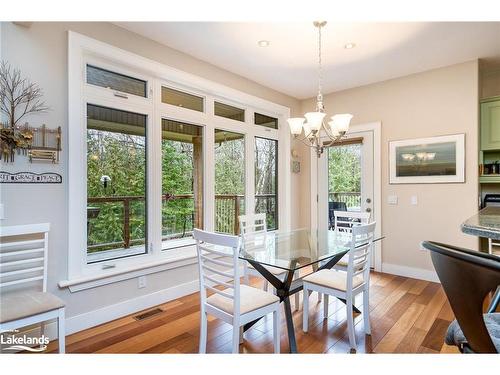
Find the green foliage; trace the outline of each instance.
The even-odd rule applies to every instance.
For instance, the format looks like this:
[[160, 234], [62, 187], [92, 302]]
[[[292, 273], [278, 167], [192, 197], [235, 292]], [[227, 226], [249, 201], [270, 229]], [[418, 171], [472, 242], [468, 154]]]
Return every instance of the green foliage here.
[[[87, 133], [87, 193], [89, 198], [96, 197], [129, 196], [145, 196], [145, 150], [144, 137], [89, 129]], [[90, 221], [90, 227], [88, 239], [88, 245], [103, 244], [124, 241], [123, 234], [123, 203], [117, 202], [115, 203], [89, 203], [89, 206], [101, 208], [98, 217]], [[130, 227], [131, 239], [138, 243], [142, 243], [146, 233], [145, 224], [145, 210], [144, 201], [138, 200], [130, 202]], [[110, 180], [105, 188], [101, 180], [101, 176], [108, 176]], [[110, 245], [104, 248], [114, 247]]]
[[[88, 198], [101, 197], [120, 197], [124, 196], [135, 197], [130, 200], [130, 245], [144, 244], [146, 233], [146, 214], [144, 198], [146, 192], [145, 137], [90, 129], [87, 133], [87, 180]], [[193, 144], [169, 140], [162, 140], [162, 235], [169, 237], [181, 237], [192, 231], [194, 218], [193, 182], [194, 178]], [[228, 140], [217, 145], [215, 150], [216, 162], [215, 166], [216, 186], [216, 194], [245, 195], [245, 170], [244, 137]], [[124, 201], [99, 203], [91, 202], [87, 206], [100, 208], [99, 216], [89, 220], [88, 245], [99, 245], [92, 248], [89, 252], [123, 247], [124, 237]], [[229, 232], [234, 231], [235, 200], [216, 200], [217, 222]], [[244, 198], [240, 197], [238, 202], [240, 206], [240, 214], [244, 214]], [[105, 188], [101, 176], [109, 176], [110, 180]]]
[[329, 192], [361, 192], [361, 146], [358, 144], [353, 144], [351, 145], [346, 145], [333, 147], [328, 149], [328, 154]]
[[230, 194], [243, 195], [245, 192], [245, 150], [244, 139], [242, 135], [242, 138], [222, 142], [215, 145], [215, 194]]

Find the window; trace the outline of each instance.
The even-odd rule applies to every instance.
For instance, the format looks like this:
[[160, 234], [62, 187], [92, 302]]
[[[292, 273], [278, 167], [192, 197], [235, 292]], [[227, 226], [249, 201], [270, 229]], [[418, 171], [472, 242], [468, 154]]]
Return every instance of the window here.
[[87, 248], [88, 262], [93, 262], [118, 258], [132, 255], [145, 254], [147, 233], [146, 224], [147, 217], [146, 212], [147, 199], [146, 188], [147, 165], [146, 158], [146, 130], [147, 116], [140, 114], [89, 104], [87, 108]]
[[204, 98], [170, 88], [162, 86], [161, 97], [162, 102], [168, 104], [189, 109], [201, 112], [205, 111], [204, 110]]
[[238, 133], [215, 129], [215, 148], [214, 152], [215, 156], [215, 231], [223, 233], [235, 234], [239, 234], [239, 223], [238, 216], [245, 214], [245, 136]]
[[223, 117], [234, 120], [244, 122], [245, 120], [245, 113], [244, 109], [241, 109], [236, 107], [221, 103], [216, 101], [215, 103], [214, 101], [214, 114], [217, 116]]
[[[239, 234], [238, 215], [266, 212], [270, 229], [288, 229], [289, 190], [285, 183], [290, 176], [287, 172], [289, 165], [289, 130], [253, 125], [256, 108], [268, 118], [255, 117], [258, 124], [269, 124], [290, 114], [286, 108], [212, 82], [187, 75], [175, 69], [74, 33], [70, 32], [68, 51], [69, 109], [68, 140], [68, 224], [68, 285], [85, 284], [89, 288], [115, 280], [128, 278], [132, 272], [143, 274], [161, 269], [175, 268], [197, 254], [192, 235], [194, 227], [213, 232]], [[181, 87], [197, 87], [185, 92]]]
[[255, 213], [266, 213], [268, 230], [274, 230], [278, 228], [278, 197], [277, 193], [278, 179], [277, 172], [278, 168], [278, 142], [275, 140], [257, 137], [255, 139]]
[[87, 65], [87, 83], [106, 88], [143, 97], [147, 97], [147, 83], [146, 81], [131, 77], [100, 68], [91, 65]]
[[162, 239], [164, 243], [172, 240], [187, 239], [192, 238], [193, 228], [203, 229], [203, 127], [166, 119], [162, 119], [162, 230]]
[[274, 129], [278, 129], [278, 119], [276, 118], [257, 113], [254, 113], [254, 124]]

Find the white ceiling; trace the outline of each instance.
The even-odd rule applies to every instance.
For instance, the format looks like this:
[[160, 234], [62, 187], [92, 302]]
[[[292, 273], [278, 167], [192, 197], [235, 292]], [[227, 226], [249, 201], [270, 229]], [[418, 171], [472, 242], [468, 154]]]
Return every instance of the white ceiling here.
[[[369, 23], [330, 23], [323, 30], [324, 93], [341, 90], [479, 58], [484, 59], [487, 67], [500, 63], [500, 22]], [[239, 23], [217, 22], [119, 22], [117, 25], [222, 68], [299, 99], [315, 96], [317, 91], [317, 31], [311, 23]], [[272, 43], [266, 48], [257, 46], [258, 40], [268, 40]], [[344, 45], [350, 42], [356, 43], [355, 49], [345, 49]]]

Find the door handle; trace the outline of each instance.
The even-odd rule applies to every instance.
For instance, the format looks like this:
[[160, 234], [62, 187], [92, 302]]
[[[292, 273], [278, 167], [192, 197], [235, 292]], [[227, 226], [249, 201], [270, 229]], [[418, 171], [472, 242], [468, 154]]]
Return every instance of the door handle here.
[[364, 210], [369, 213], [372, 211], [371, 208], [369, 208], [369, 207]]
[[371, 203], [371, 199], [369, 198], [367, 198], [366, 201], [366, 203]]

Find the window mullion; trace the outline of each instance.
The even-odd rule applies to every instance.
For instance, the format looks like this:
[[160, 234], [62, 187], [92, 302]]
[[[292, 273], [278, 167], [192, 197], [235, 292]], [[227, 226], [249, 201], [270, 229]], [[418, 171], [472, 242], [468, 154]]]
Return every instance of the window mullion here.
[[255, 213], [255, 133], [253, 127], [253, 111], [248, 110], [246, 125], [250, 131], [246, 134], [245, 141], [246, 178], [245, 182], [246, 186], [245, 185], [246, 195], [245, 201], [246, 209], [246, 215]]
[[147, 190], [150, 194], [148, 208], [150, 214], [151, 222], [149, 226], [149, 233], [150, 237], [149, 244], [153, 246], [148, 249], [153, 256], [159, 256], [161, 252], [162, 218], [162, 157], [161, 146], [162, 142], [161, 125], [161, 118], [157, 99], [161, 97], [161, 86], [152, 81], [151, 84], [154, 93], [153, 98], [153, 118], [151, 122], [150, 133], [151, 136], [150, 141], [149, 159], [151, 162], [148, 171], [148, 183], [150, 188]]

